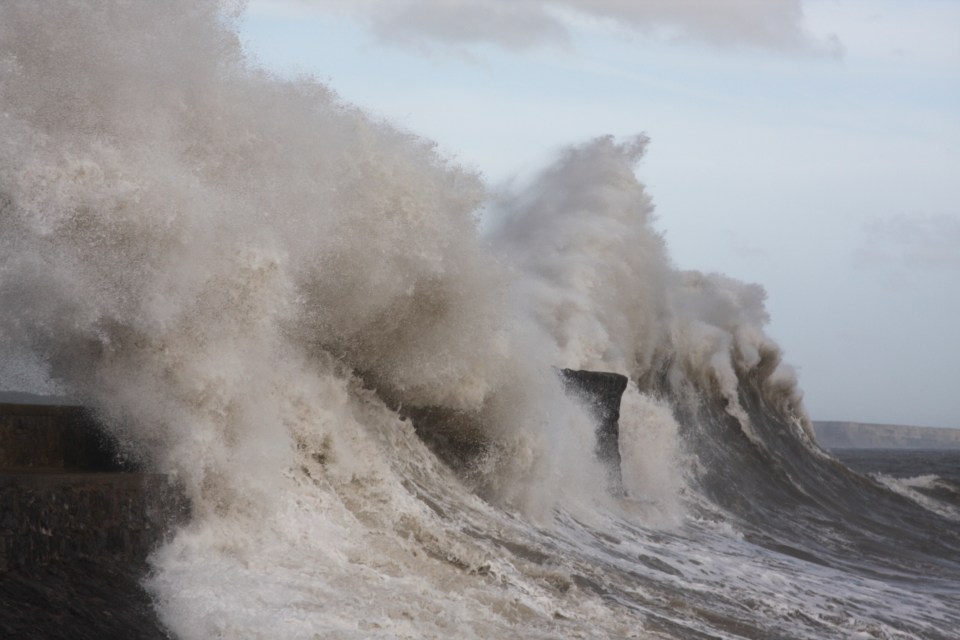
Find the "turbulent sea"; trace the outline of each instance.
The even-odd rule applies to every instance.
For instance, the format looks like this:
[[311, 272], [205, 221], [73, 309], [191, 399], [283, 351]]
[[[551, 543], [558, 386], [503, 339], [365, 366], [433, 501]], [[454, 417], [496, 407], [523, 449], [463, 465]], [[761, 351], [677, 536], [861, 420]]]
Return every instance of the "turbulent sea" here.
[[[25, 391], [67, 393], [93, 407], [133, 457], [180, 482], [192, 503], [193, 517], [153, 554], [145, 584], [162, 622], [177, 639], [424, 638], [957, 638], [960, 627], [960, 518], [955, 477], [915, 461], [907, 473], [841, 462], [815, 445], [794, 376], [765, 330], [761, 287], [676, 268], [654, 223], [652, 201], [634, 173], [648, 140], [600, 138], [572, 146], [528, 184], [494, 196], [476, 175], [438, 154], [432, 144], [371, 117], [314, 81], [277, 79], [245, 57], [224, 4], [207, 0], [65, 0], [53, 3], [2, 0], [0, 21], [0, 385]], [[619, 418], [624, 494], [608, 491], [606, 469], [595, 459], [593, 414], [565, 393], [556, 371], [561, 367], [619, 372], [630, 378]], [[448, 444], [427, 447], [414, 430], [409, 415], [431, 416]]]

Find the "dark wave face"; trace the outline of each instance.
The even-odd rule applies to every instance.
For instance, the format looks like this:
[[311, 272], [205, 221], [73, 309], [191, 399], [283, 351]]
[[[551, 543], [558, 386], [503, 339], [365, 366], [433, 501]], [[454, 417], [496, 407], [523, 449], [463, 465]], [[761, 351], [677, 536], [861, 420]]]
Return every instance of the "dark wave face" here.
[[847, 450], [836, 451], [838, 458], [852, 469], [871, 476], [896, 491], [904, 492], [913, 497], [925, 496], [934, 500], [926, 503], [935, 509], [943, 509], [945, 504], [954, 508], [960, 508], [960, 452], [953, 450]]
[[[913, 571], [919, 569], [922, 575], [954, 579], [960, 569], [960, 536], [953, 525], [960, 514], [947, 504], [919, 503], [916, 499], [893, 492], [879, 480], [856, 472], [816, 448], [799, 422], [770, 405], [762, 380], [752, 371], [741, 382], [741, 405], [745, 406], [756, 441], [745, 436], [736, 420], [716, 410], [716, 403], [689, 417], [692, 448], [707, 468], [697, 482], [709, 500], [756, 532], [755, 542], [775, 549], [815, 556], [818, 562], [837, 567], [848, 566], [852, 550], [857, 563], [868, 558], [873, 567]], [[916, 469], [933, 469], [929, 455], [900, 461]]]
[[[851, 471], [814, 445], [794, 376], [766, 333], [763, 289], [721, 276], [677, 271], [653, 222], [653, 202], [633, 172], [649, 141], [599, 138], [568, 148], [530, 184], [493, 198], [477, 176], [438, 155], [431, 143], [377, 121], [315, 81], [275, 78], [244, 56], [226, 3], [209, 0], [70, 0], [54, 3], [5, 0], [0, 12], [0, 385], [26, 392], [64, 392], [92, 406], [130, 456], [181, 483], [192, 505], [192, 519], [152, 555], [147, 585], [163, 624], [178, 638], [906, 638], [951, 638], [960, 626], [960, 547], [957, 506], [906, 485]], [[617, 372], [631, 379], [621, 405], [618, 440], [623, 491], [609, 492], [608, 468], [596, 459], [595, 414], [563, 386], [558, 369]], [[412, 422], [433, 424], [428, 438]]]

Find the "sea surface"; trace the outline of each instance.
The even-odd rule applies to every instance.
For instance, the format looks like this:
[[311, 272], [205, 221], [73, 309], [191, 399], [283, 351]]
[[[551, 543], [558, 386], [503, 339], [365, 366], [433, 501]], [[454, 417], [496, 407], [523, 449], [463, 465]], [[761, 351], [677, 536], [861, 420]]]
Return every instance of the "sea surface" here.
[[932, 449], [928, 450], [908, 449], [838, 449], [832, 450], [833, 455], [853, 470], [863, 473], [879, 473], [899, 478], [910, 478], [933, 474], [945, 480], [957, 481], [960, 477], [960, 450]]
[[[955, 462], [921, 454], [830, 454], [816, 446], [793, 371], [766, 327], [763, 287], [675, 266], [654, 223], [653, 199], [635, 173], [648, 139], [599, 137], [566, 148], [532, 181], [496, 191], [426, 141], [347, 104], [317, 80], [277, 78], [242, 51], [231, 4], [209, 0], [74, 0], [52, 3], [6, 0], [0, 4], [0, 389], [67, 396], [92, 407], [131, 458], [178, 481], [192, 504], [192, 518], [152, 555], [144, 583], [162, 624], [179, 640], [432, 638], [957, 639], [960, 626], [960, 533]], [[556, 372], [561, 368], [617, 372], [630, 378], [619, 415], [623, 491], [610, 491], [610, 469], [596, 458], [593, 411], [567, 392]]]
[[838, 449], [832, 452], [836, 457], [853, 470], [865, 474], [908, 493], [913, 492], [914, 497], [923, 501], [920, 494], [938, 501], [929, 504], [945, 503], [955, 508], [960, 508], [960, 450], [915, 450]]

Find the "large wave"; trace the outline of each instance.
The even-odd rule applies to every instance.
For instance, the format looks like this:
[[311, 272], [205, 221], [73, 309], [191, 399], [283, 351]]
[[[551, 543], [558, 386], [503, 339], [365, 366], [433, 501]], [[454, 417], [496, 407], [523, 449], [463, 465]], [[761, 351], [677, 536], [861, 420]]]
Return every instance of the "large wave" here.
[[[764, 331], [763, 289], [730, 278], [676, 270], [654, 225], [652, 201], [633, 173], [648, 140], [600, 138], [570, 148], [529, 185], [492, 199], [478, 176], [446, 159], [433, 144], [367, 115], [315, 81], [279, 79], [246, 58], [235, 33], [236, 12], [213, 0], [6, 2], [0, 8], [0, 335], [5, 385], [56, 388], [93, 406], [130, 453], [182, 484], [193, 505], [192, 521], [153, 555], [149, 586], [166, 625], [182, 638], [413, 637], [487, 637], [626, 636], [643, 628], [652, 605], [614, 605], [578, 558], [590, 553], [571, 546], [578, 532], [601, 530], [621, 517], [645, 531], [669, 531], [720, 511], [753, 523], [770, 517], [768, 504], [809, 493], [809, 475], [834, 465], [813, 446], [795, 378]], [[592, 414], [564, 393], [557, 367], [610, 370], [631, 378], [621, 414], [621, 449], [627, 502], [606, 492], [604, 468], [594, 459]], [[441, 420], [453, 441], [472, 443], [464, 456], [438, 457], [416, 435], [409, 414]], [[795, 540], [768, 544], [795, 550]]]
[[15, 2], [4, 5], [3, 236], [3, 335], [8, 344], [27, 345], [63, 388], [96, 405], [134, 448], [160, 467], [177, 469], [200, 507], [226, 465], [245, 469], [237, 481], [256, 494], [276, 469], [286, 467], [298, 440], [289, 428], [292, 398], [313, 407], [322, 394], [315, 385], [343, 385], [355, 375], [394, 405], [440, 407], [469, 416], [491, 441], [481, 475], [497, 485], [489, 495], [529, 508], [551, 502], [537, 493], [592, 462], [576, 460], [591, 432], [588, 417], [566, 398], [553, 371], [558, 365], [611, 368], [628, 374], [648, 366], [660, 342], [670, 273], [661, 240], [649, 225], [649, 204], [630, 167], [643, 150], [643, 138], [620, 145], [606, 138], [573, 149], [510, 207], [517, 209], [491, 242], [476, 230], [485, 188], [475, 176], [441, 158], [430, 143], [375, 121], [316, 83], [282, 81], [248, 64], [216, 2], [161, 8], [144, 3], [67, 3], [53, 9]]

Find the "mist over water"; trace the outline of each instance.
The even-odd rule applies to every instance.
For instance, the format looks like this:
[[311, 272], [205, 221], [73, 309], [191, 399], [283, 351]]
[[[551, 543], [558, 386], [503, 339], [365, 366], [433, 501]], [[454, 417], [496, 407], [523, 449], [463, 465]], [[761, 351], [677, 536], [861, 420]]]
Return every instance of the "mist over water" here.
[[[493, 199], [479, 177], [446, 159], [429, 142], [370, 117], [315, 81], [278, 79], [244, 56], [234, 29], [238, 9], [204, 0], [35, 2], [5, 0], [0, 12], [0, 388], [65, 393], [94, 407], [130, 454], [182, 484], [193, 505], [193, 519], [153, 555], [147, 584], [164, 624], [179, 638], [448, 637], [757, 637], [789, 623], [792, 636], [947, 637], [956, 595], [931, 582], [900, 604], [901, 626], [882, 616], [894, 590], [880, 569], [858, 569], [857, 538], [838, 522], [823, 541], [805, 526], [779, 528], [776, 509], [804, 509], [831, 523], [857, 500], [881, 504], [890, 492], [842, 469], [813, 446], [794, 376], [762, 329], [767, 320], [761, 287], [675, 268], [654, 223], [652, 200], [634, 174], [648, 140], [599, 138], [569, 148], [528, 185]], [[603, 466], [595, 460], [592, 414], [563, 392], [557, 367], [609, 370], [630, 376], [620, 421], [625, 498], [608, 494]], [[418, 410], [445, 416], [478, 446], [457, 465], [446, 465], [418, 438], [405, 414]], [[958, 574], [955, 535], [923, 559], [947, 582]], [[894, 496], [918, 546], [929, 510]], [[846, 504], [837, 497], [853, 485], [862, 493]], [[480, 209], [490, 210], [490, 230], [479, 231]], [[799, 564], [820, 553], [820, 564]]]

